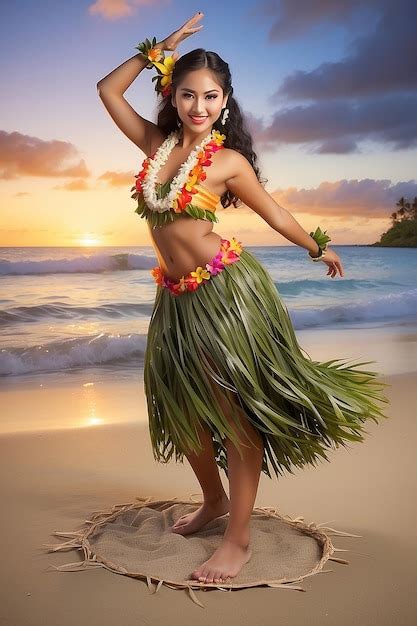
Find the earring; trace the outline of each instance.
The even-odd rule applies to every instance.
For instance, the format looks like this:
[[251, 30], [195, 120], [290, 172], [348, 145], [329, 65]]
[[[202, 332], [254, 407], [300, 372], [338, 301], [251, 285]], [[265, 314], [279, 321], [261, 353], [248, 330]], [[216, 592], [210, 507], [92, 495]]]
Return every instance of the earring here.
[[223, 126], [228, 118], [229, 114], [229, 109], [225, 107], [223, 115], [220, 121]]
[[181, 128], [182, 124], [181, 120], [180, 120], [177, 115], [177, 127], [180, 128]]

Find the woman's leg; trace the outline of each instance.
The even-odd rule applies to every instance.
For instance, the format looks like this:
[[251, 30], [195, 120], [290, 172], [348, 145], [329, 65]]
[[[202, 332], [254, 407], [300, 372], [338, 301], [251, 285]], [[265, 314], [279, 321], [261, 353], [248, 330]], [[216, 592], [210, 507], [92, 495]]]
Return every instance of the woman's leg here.
[[244, 429], [246, 438], [245, 447], [241, 446], [242, 450], [242, 459], [239, 452], [231, 440], [226, 438], [228, 465], [230, 500], [230, 518], [223, 538], [244, 548], [249, 546], [249, 524], [255, 501], [262, 467], [264, 448], [262, 436], [251, 424], [241, 407], [238, 407], [240, 422]]
[[194, 471], [202, 489], [204, 497], [204, 501], [201, 507], [194, 512], [180, 517], [172, 527], [172, 531], [181, 534], [189, 534], [195, 532], [210, 521], [215, 518], [225, 514], [229, 511], [229, 500], [221, 481], [219, 473], [219, 469], [215, 460], [215, 454], [212, 437], [210, 429], [207, 426], [199, 429], [199, 437], [203, 446], [203, 450], [199, 454], [194, 452], [185, 453], [187, 458]]
[[[241, 407], [235, 403], [240, 422], [244, 430], [244, 435], [237, 429], [234, 417], [227, 413], [227, 404], [223, 404], [225, 415], [229, 415], [228, 420], [242, 442], [242, 460], [236, 447], [230, 439], [226, 439], [225, 444], [227, 449], [230, 498], [230, 515], [227, 527], [220, 545], [211, 557], [192, 573], [192, 578], [205, 582], [223, 582], [227, 577], [234, 578], [243, 566], [251, 557], [249, 523], [256, 497], [262, 465], [264, 450], [262, 435], [254, 428]], [[219, 401], [224, 402], [220, 396]]]

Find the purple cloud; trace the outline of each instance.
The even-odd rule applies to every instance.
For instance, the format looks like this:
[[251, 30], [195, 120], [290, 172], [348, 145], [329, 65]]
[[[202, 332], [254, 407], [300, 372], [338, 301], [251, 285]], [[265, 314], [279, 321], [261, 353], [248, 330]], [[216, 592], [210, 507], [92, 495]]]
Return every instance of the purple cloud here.
[[311, 151], [318, 153], [346, 154], [360, 151], [360, 143], [365, 140], [389, 144], [393, 150], [414, 148], [417, 144], [417, 39], [415, 35], [417, 20], [417, 3], [413, 0], [399, 0], [395, 3], [391, 0], [345, 0], [342, 4], [329, 0], [300, 0], [295, 3], [289, 0], [264, 4], [263, 12], [273, 17], [270, 35], [271, 41], [280, 41], [285, 38], [297, 36], [325, 22], [341, 24], [348, 27], [360, 16], [369, 16], [361, 24], [361, 32], [365, 26], [368, 31], [355, 37], [345, 58], [336, 62], [326, 62], [311, 71], [298, 70], [287, 76], [271, 98], [271, 102], [294, 101], [294, 105], [277, 110], [269, 126], [257, 120], [249, 120], [256, 141], [264, 150], [273, 150], [278, 143], [311, 144]]
[[400, 0], [396, 3], [386, 0], [382, 0], [377, 6], [382, 13], [375, 29], [366, 36], [360, 35], [352, 44], [352, 52], [342, 60], [335, 62], [326, 62], [311, 71], [297, 71], [285, 79], [275, 94], [290, 99], [305, 99], [324, 100], [329, 98], [354, 97], [366, 97], [373, 94], [386, 94], [390, 92], [413, 91], [417, 90], [417, 39], [415, 35], [417, 20], [417, 3], [413, 0]]
[[278, 143], [297, 144], [311, 144], [311, 151], [319, 153], [348, 153], [360, 151], [358, 144], [365, 139], [377, 142], [390, 143], [394, 150], [411, 148], [417, 146], [417, 95], [402, 94], [400, 95], [389, 95], [382, 98], [373, 97], [352, 103], [345, 100], [319, 102], [302, 106], [289, 107], [276, 112], [268, 127], [250, 118], [248, 124], [258, 145], [267, 150], [272, 150]]
[[357, 13], [372, 15], [374, 6], [382, 5], [383, 0], [346, 0], [339, 2], [332, 0], [294, 0], [270, 0], [254, 10], [253, 14], [259, 15], [259, 11], [267, 16], [271, 24], [269, 38], [271, 42], [288, 40], [305, 33], [324, 22], [346, 24], [352, 21]]

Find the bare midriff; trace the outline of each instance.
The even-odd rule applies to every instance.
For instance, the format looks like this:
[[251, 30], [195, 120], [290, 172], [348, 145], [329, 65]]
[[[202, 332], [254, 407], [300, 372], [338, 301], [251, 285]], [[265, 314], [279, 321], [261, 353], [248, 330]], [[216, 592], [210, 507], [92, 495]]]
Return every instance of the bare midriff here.
[[[213, 221], [196, 219], [185, 213], [173, 221], [154, 229], [148, 224], [148, 228], [158, 261], [163, 274], [176, 282], [199, 266], [204, 267], [219, 252], [222, 237], [213, 231]], [[225, 166], [220, 163], [223, 156], [223, 150], [219, 150], [216, 154], [208, 173], [203, 189], [220, 201], [221, 196], [227, 189], [224, 179]], [[171, 154], [174, 161], [171, 165], [169, 171], [166, 163], [159, 173], [159, 182], [172, 181], [173, 177], [189, 153], [189, 149], [185, 152], [175, 146]]]
[[175, 281], [179, 281], [184, 276], [193, 271], [199, 266], [204, 267], [219, 252], [222, 238], [219, 234], [212, 232], [213, 223], [206, 220], [198, 220], [186, 214], [159, 228], [152, 229], [148, 224], [150, 234], [158, 261], [163, 274]]

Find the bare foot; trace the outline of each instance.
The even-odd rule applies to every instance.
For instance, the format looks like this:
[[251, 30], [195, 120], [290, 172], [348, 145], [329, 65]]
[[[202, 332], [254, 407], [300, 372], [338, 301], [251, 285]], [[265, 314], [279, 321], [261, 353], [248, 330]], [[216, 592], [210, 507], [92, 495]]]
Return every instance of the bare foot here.
[[193, 533], [197, 531], [210, 521], [228, 512], [230, 507], [230, 503], [228, 498], [225, 495], [222, 499], [215, 503], [204, 503], [195, 511], [179, 518], [172, 527], [171, 531], [180, 534], [185, 535]]
[[234, 578], [242, 568], [251, 558], [252, 552], [248, 545], [240, 544], [223, 538], [221, 543], [211, 557], [192, 573], [191, 578], [202, 582], [211, 583], [225, 582], [227, 578]]

